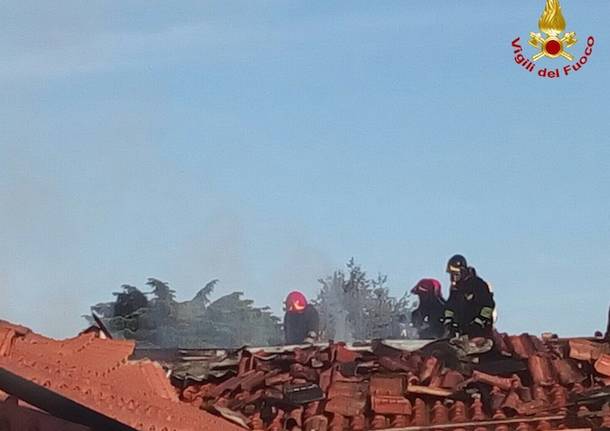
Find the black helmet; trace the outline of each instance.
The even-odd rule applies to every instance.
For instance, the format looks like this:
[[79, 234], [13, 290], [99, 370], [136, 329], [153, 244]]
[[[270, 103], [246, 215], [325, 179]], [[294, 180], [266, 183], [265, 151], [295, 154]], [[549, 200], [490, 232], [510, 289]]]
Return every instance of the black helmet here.
[[447, 264], [446, 272], [450, 274], [452, 283], [453, 285], [462, 279], [467, 277], [469, 270], [465, 257], [461, 255], [455, 255], [450, 258]]
[[447, 264], [446, 272], [448, 273], [461, 272], [467, 268], [467, 262], [464, 256], [457, 254], [450, 258]]

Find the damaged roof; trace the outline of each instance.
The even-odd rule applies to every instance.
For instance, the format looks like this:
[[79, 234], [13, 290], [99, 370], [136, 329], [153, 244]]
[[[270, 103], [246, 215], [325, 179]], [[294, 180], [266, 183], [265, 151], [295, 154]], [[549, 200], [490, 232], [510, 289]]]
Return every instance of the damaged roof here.
[[132, 341], [104, 339], [94, 329], [67, 340], [54, 340], [35, 333], [24, 327], [0, 321], [0, 389], [56, 417], [94, 429], [163, 431], [200, 430], [310, 431], [421, 430], [430, 429], [520, 431], [575, 428], [596, 429], [610, 426], [610, 344], [600, 339], [537, 337], [526, 334], [515, 336], [496, 334], [494, 342], [485, 339], [423, 340], [380, 340], [350, 345], [342, 343], [221, 350], [189, 349], [155, 349], [135, 351]]
[[[422, 342], [376, 341], [366, 345], [352, 346], [341, 343], [283, 348], [246, 349], [236, 352], [206, 352], [181, 351], [174, 376], [183, 388], [179, 397], [184, 401], [208, 410], [221, 409], [226, 417], [248, 425], [252, 430], [361, 431], [372, 429], [385, 430], [440, 429], [517, 430], [570, 428], [574, 426], [593, 429], [610, 424], [610, 371], [607, 367], [610, 344], [594, 339], [563, 340], [551, 337], [540, 338], [525, 334], [514, 336], [497, 333], [495, 341], [458, 339]], [[197, 375], [197, 369], [222, 370], [222, 374]], [[188, 367], [197, 378], [188, 379]]]

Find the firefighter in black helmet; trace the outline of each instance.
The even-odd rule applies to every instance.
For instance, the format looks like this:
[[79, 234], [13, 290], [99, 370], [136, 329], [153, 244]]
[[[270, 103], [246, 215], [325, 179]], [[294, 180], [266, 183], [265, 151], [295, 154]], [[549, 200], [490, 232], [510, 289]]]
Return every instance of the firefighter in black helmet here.
[[487, 283], [477, 276], [475, 269], [468, 266], [466, 259], [461, 255], [455, 255], [448, 262], [446, 271], [450, 274], [451, 283], [450, 294], [446, 304], [443, 321], [447, 334], [451, 336], [464, 335], [471, 337], [491, 337], [493, 328], [493, 313], [495, 306], [493, 295]]
[[610, 341], [610, 308], [608, 308], [608, 327], [606, 329], [606, 340]]

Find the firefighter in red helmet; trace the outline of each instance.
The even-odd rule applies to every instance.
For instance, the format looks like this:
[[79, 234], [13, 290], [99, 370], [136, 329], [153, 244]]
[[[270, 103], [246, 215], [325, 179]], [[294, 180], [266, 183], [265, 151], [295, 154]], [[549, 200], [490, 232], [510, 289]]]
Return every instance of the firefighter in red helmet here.
[[441, 284], [437, 279], [421, 279], [410, 292], [417, 295], [419, 299], [419, 307], [413, 311], [411, 317], [411, 323], [416, 330], [420, 339], [437, 339], [442, 337], [445, 331], [443, 321], [445, 306], [445, 302], [442, 295]]
[[285, 303], [284, 330], [286, 344], [302, 344], [306, 342], [313, 342], [317, 338], [319, 327], [319, 316], [317, 311], [314, 306], [308, 303], [306, 298], [301, 292], [293, 291], [287, 297]]

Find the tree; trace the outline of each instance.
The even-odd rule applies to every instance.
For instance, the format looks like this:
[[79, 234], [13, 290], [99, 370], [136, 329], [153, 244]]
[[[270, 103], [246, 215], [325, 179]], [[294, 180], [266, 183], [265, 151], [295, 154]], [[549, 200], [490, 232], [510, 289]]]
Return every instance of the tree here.
[[195, 296], [193, 299], [193, 302], [197, 302], [203, 304], [204, 308], [210, 304], [210, 297], [216, 285], [220, 281], [217, 279], [213, 279], [206, 284]]
[[155, 278], [148, 278], [147, 285], [153, 288], [152, 294], [156, 296], [158, 300], [170, 302], [174, 300], [175, 296], [175, 291], [169, 288], [169, 284], [167, 282], [163, 282]]
[[320, 314], [321, 328], [322, 334], [325, 338], [344, 341], [364, 340], [374, 338], [387, 338], [395, 335], [395, 324], [397, 320], [397, 301], [389, 295], [389, 290], [386, 286], [388, 276], [379, 274], [373, 279], [367, 277], [367, 273], [351, 258], [346, 265], [346, 270], [337, 270], [331, 275], [319, 280], [322, 286], [320, 293], [315, 302]]

